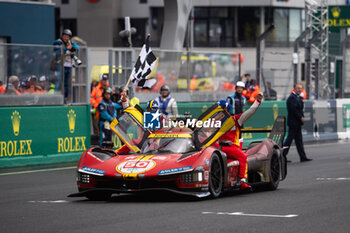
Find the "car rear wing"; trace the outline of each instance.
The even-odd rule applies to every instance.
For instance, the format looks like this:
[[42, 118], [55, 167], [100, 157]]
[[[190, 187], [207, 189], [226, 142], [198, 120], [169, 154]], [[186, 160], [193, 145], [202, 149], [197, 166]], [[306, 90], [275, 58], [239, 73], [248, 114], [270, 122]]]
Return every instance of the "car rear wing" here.
[[273, 126], [272, 129], [258, 129], [260, 128], [252, 129], [243, 129], [242, 128], [241, 133], [270, 133], [269, 138], [270, 139], [274, 141], [282, 148], [286, 132], [286, 120], [285, 116], [278, 116], [275, 121]]

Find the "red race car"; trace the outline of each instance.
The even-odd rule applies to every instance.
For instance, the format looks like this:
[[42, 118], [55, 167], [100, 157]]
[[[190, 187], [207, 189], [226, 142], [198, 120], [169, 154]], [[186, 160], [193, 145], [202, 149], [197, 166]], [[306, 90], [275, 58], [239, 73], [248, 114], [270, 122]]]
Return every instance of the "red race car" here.
[[[94, 147], [83, 152], [78, 165], [77, 177], [78, 193], [70, 194], [69, 197], [86, 197], [93, 200], [109, 198], [112, 194], [127, 193], [156, 190], [168, 190], [176, 193], [193, 195], [199, 197], [211, 196], [216, 198], [224, 191], [239, 189], [239, 182], [238, 175], [239, 161], [228, 159], [225, 153], [211, 145], [233, 127], [233, 121], [228, 112], [215, 104], [197, 119], [186, 119], [174, 122], [152, 133], [143, 127], [143, 113], [140, 108], [130, 107], [124, 110], [120, 118], [114, 120], [111, 124], [111, 130], [126, 144], [130, 151], [125, 154], [119, 154], [112, 150]], [[282, 154], [281, 144], [285, 134], [285, 118], [280, 116], [276, 120], [268, 139], [251, 144], [245, 151], [249, 154], [248, 161], [248, 181], [254, 188], [258, 185], [264, 188], [272, 190], [278, 189], [279, 181], [286, 177], [286, 159]], [[221, 141], [221, 145], [227, 143]]]

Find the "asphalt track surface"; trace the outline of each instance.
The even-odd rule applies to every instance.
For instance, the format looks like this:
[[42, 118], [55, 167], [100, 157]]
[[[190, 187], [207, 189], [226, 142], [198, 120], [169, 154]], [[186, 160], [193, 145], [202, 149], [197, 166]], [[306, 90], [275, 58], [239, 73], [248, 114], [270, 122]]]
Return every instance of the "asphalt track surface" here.
[[84, 198], [68, 198], [67, 195], [77, 191], [75, 183], [75, 171], [72, 167], [61, 170], [52, 170], [20, 173], [0, 174], [0, 232], [31, 232], [35, 233], [48, 232], [72, 232], [76, 233], [101, 232], [236, 232], [244, 233], [249, 232], [304, 232], [346, 233], [350, 232], [350, 143], [344, 142], [306, 145], [307, 155], [315, 160], [300, 164], [295, 148], [291, 149], [288, 158], [294, 162], [288, 164], [288, 175], [286, 180], [281, 182], [278, 190], [272, 191], [247, 193], [235, 192], [224, 195], [217, 199], [205, 199], [198, 200], [166, 193], [141, 195], [116, 195], [109, 201], [89, 201]]

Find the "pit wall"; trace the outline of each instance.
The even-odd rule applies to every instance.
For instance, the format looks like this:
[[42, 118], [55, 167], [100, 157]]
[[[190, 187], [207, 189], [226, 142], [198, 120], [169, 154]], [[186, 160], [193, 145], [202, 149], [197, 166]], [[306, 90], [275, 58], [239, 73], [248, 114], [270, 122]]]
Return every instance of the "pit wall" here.
[[78, 161], [83, 151], [90, 147], [90, 105], [83, 105], [81, 106], [45, 106], [17, 107], [0, 107], [0, 119], [1, 123], [0, 140], [0, 168], [5, 167], [9, 167], [44, 164]]

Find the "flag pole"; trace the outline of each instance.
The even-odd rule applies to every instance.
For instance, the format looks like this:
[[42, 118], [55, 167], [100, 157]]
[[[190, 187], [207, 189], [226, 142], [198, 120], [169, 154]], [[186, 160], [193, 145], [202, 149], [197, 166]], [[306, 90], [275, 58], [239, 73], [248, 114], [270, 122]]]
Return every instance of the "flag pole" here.
[[[132, 76], [130, 75], [128, 80], [124, 88], [124, 91], [126, 91], [131, 80]], [[146, 43], [148, 47], [149, 45], [150, 33], [148, 33], [146, 39]]]

